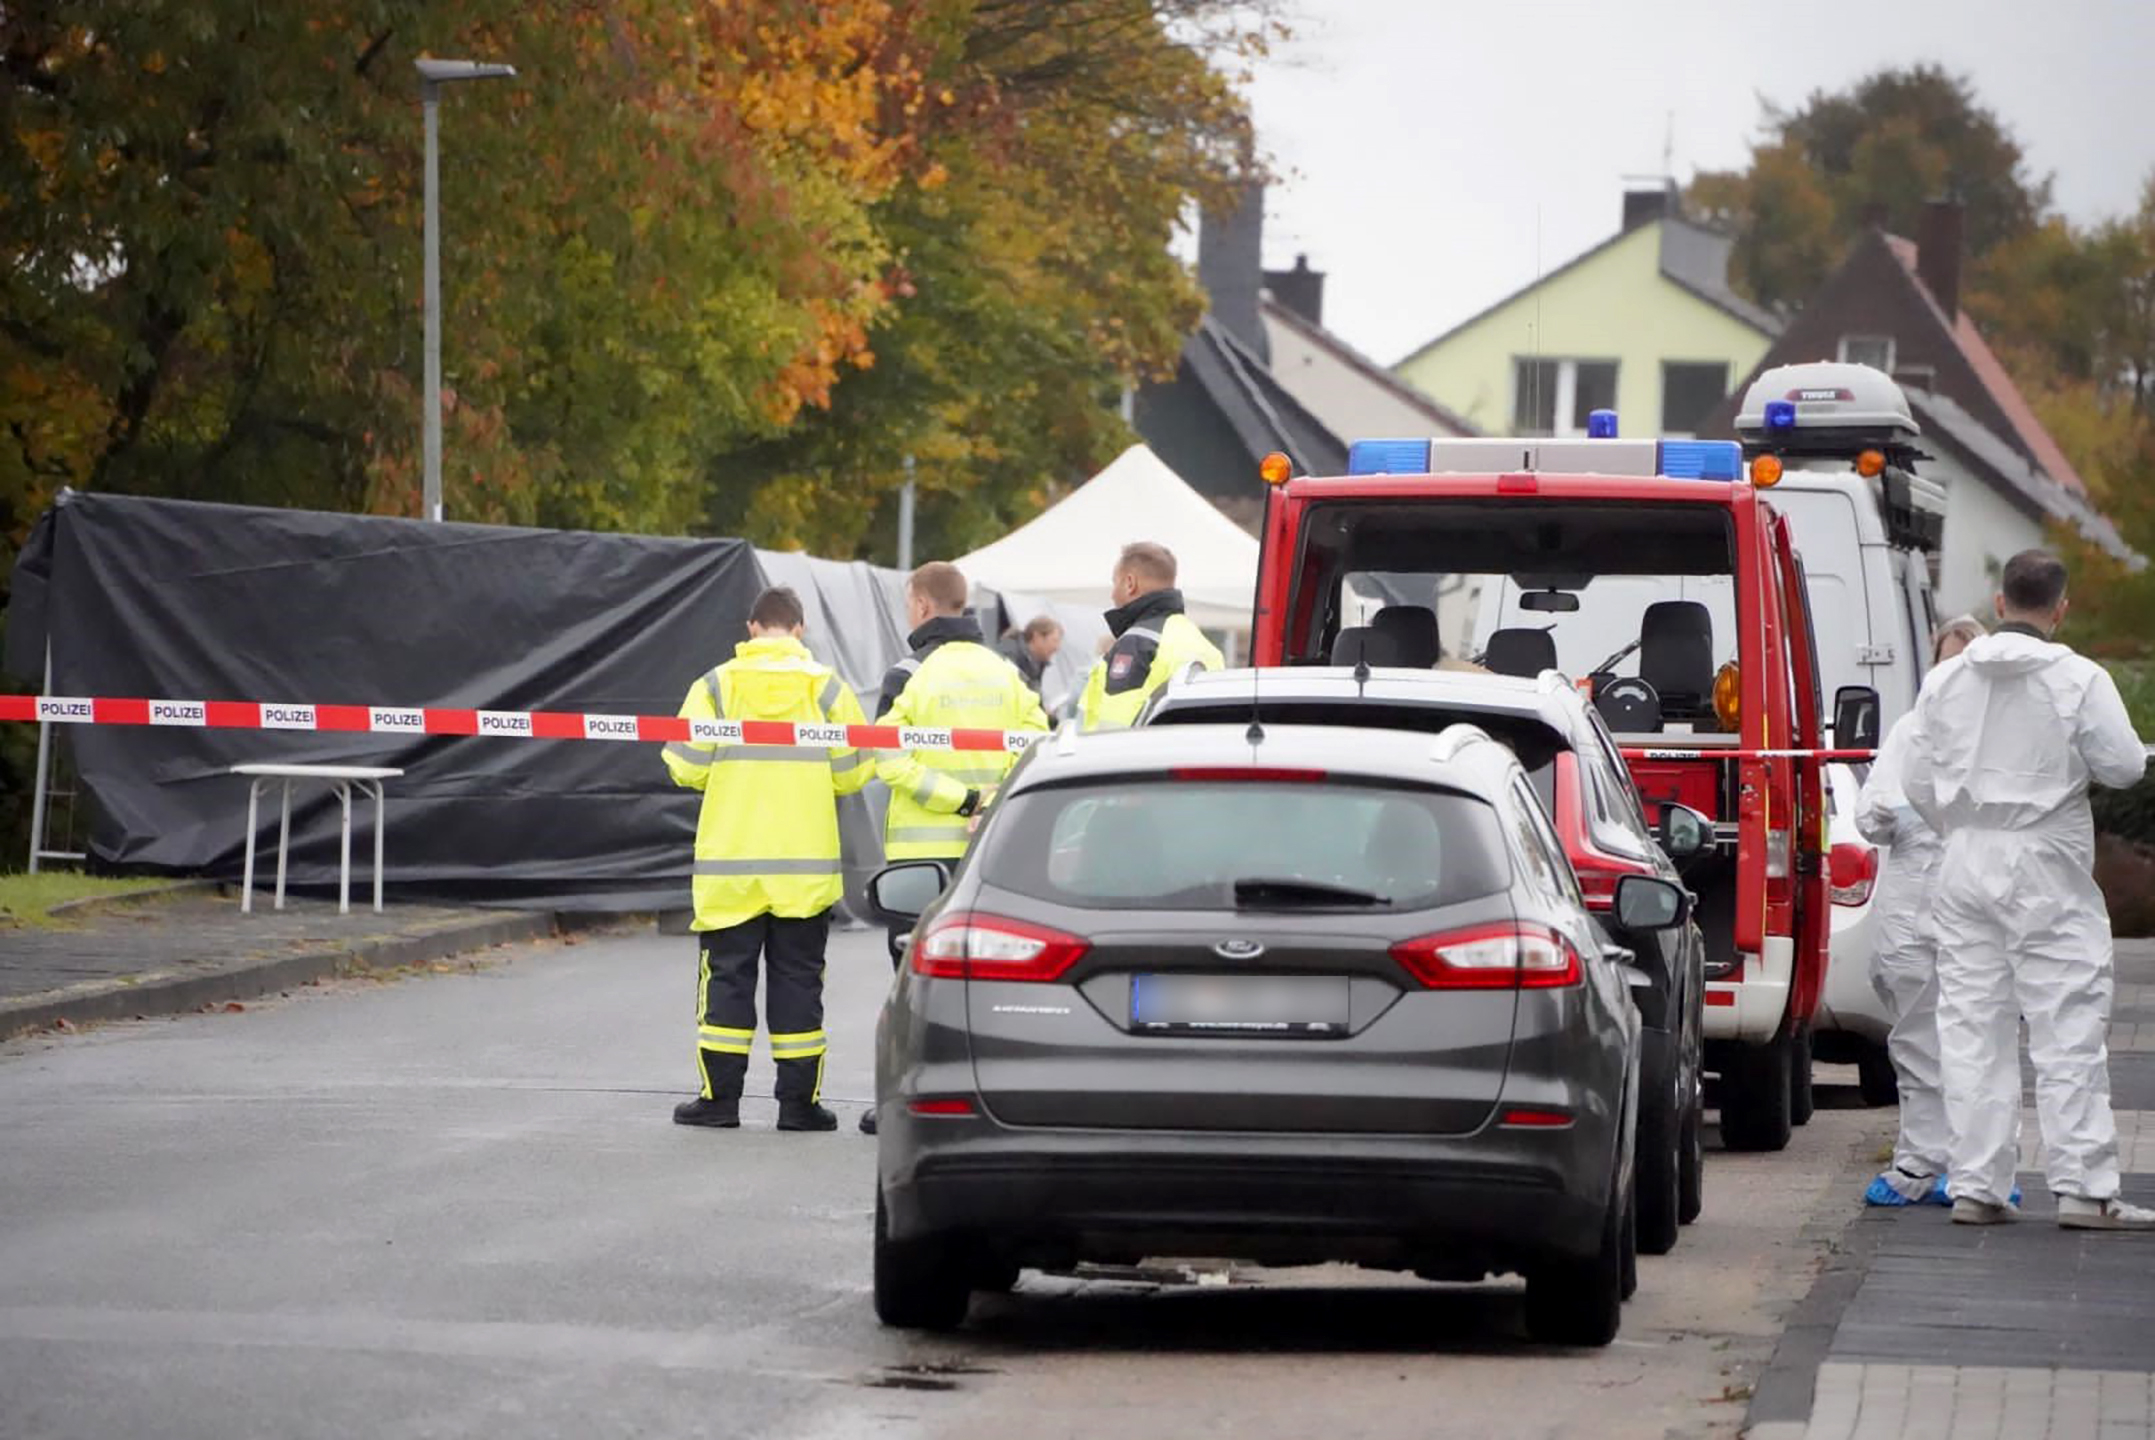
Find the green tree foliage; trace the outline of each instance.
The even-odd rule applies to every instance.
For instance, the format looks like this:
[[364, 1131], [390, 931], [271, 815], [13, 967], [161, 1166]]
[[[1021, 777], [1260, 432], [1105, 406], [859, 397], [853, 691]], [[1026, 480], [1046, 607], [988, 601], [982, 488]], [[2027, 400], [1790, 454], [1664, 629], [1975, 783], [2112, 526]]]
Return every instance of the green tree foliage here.
[[921, 77], [883, 0], [770, 0], [755, 6], [685, 0], [461, 0], [327, 0], [269, 7], [247, 0], [53, 0], [5, 8], [0, 49], [0, 240], [12, 262], [0, 275], [0, 492], [16, 531], [58, 484], [413, 514], [416, 504], [420, 132], [411, 59], [426, 52], [512, 57], [526, 79], [447, 88], [443, 109], [448, 488], [453, 512], [470, 518], [680, 528], [699, 514], [698, 458], [783, 427], [861, 354], [889, 249], [869, 212], [918, 162], [918, 145], [884, 118], [917, 104]]
[[929, 85], [949, 117], [922, 137], [933, 181], [900, 185], [875, 213], [895, 257], [888, 283], [897, 296], [873, 328], [875, 367], [837, 387], [830, 406], [780, 436], [713, 461], [711, 526], [828, 553], [892, 559], [890, 514], [908, 452], [918, 461], [921, 554], [959, 554], [1037, 512], [1054, 486], [1082, 479], [1133, 438], [1117, 413], [1124, 388], [1168, 373], [1202, 306], [1198, 292], [1167, 246], [1190, 200], [1217, 201], [1255, 173], [1246, 117], [1233, 86], [1235, 64], [1260, 51], [1268, 33], [1261, 9], [1194, 0], [1068, 0], [1053, 6], [1010, 0], [965, 0], [937, 7], [938, 49]]
[[1730, 277], [1740, 290], [1768, 306], [1795, 308], [1819, 285], [1866, 224], [1912, 233], [1922, 203], [1951, 193], [1966, 206], [1966, 243], [1977, 260], [2035, 228], [2050, 205], [2050, 179], [2029, 175], [2022, 149], [1999, 118], [1981, 103], [1967, 82], [1934, 65], [1878, 71], [1841, 93], [1815, 92], [1794, 111], [1768, 105], [1750, 166], [1741, 171], [1702, 173], [1691, 185], [1687, 200], [1693, 213], [1730, 229], [1737, 237]]
[[1213, 0], [473, 0], [429, 6], [417, 0], [28, 0], [0, 12], [0, 534], [18, 536], [60, 485], [409, 514], [417, 511], [420, 133], [412, 58], [432, 52], [512, 59], [522, 79], [446, 87], [442, 104], [449, 510], [471, 519], [675, 530], [716, 522], [762, 540], [854, 549], [901, 449], [920, 454], [933, 488], [992, 518], [1113, 447], [1120, 385], [1169, 363], [1197, 302], [1164, 245], [1182, 207], [1246, 170], [1242, 107], [1214, 59], [1247, 51], [1253, 12]]
[[[1875, 73], [1842, 93], [1815, 93], [1794, 111], [1767, 106], [1765, 129], [1746, 170], [1699, 175], [1687, 195], [1692, 211], [1736, 234], [1732, 279], [1756, 299], [1786, 309], [1798, 306], [1832, 270], [1867, 224], [1914, 234], [1923, 202], [1947, 194], [1963, 201], [1969, 262], [1962, 301], [2086, 483], [2096, 504], [2135, 550], [2155, 557], [2155, 175], [2134, 213], [2081, 227], [2050, 211], [2050, 180], [2031, 176], [2009, 129], [1963, 81], [1931, 66]], [[2130, 657], [2155, 655], [2155, 570], [2126, 565], [2063, 527], [2053, 537], [2071, 556], [2076, 581], [2069, 639], [2099, 654]]]
[[[2155, 174], [2150, 174], [2135, 212], [2082, 227], [2056, 216], [1991, 252], [1974, 277], [1968, 306], [2012, 370], [2045, 424], [2084, 478], [2098, 506], [2141, 555], [2155, 555]], [[2071, 553], [2076, 577], [2069, 638], [2094, 652], [2127, 657], [2155, 655], [2155, 571], [2127, 566], [2067, 532], [2057, 539]]]

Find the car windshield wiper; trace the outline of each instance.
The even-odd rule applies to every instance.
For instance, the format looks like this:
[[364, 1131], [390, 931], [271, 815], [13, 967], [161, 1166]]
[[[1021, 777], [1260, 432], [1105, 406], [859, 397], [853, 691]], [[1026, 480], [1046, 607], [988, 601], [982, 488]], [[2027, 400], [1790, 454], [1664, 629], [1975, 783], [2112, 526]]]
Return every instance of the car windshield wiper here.
[[1296, 878], [1246, 877], [1234, 881], [1233, 892], [1237, 905], [1260, 907], [1270, 905], [1314, 905], [1390, 906], [1391, 898], [1365, 890]]

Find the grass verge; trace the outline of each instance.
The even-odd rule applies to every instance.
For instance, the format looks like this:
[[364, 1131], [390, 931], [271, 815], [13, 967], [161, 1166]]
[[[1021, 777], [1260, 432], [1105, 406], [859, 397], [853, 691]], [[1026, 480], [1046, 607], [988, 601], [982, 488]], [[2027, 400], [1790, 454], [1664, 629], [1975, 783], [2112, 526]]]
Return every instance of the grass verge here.
[[51, 913], [52, 907], [76, 900], [122, 896], [171, 884], [168, 879], [94, 877], [71, 871], [43, 871], [37, 874], [21, 873], [0, 874], [0, 928], [8, 925], [45, 927], [58, 923]]

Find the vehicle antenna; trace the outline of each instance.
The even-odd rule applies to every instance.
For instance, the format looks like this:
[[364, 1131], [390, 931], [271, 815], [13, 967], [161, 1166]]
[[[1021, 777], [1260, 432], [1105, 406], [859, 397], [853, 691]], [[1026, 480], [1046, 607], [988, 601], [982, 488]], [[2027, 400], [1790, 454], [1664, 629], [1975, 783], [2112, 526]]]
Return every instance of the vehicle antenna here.
[[[1534, 271], [1534, 309], [1530, 339], [1530, 393], [1531, 415], [1538, 417], [1541, 373], [1539, 350], [1541, 338], [1542, 274], [1542, 208], [1537, 202], [1536, 216]], [[1554, 428], [1553, 401], [1552, 401], [1552, 432]]]

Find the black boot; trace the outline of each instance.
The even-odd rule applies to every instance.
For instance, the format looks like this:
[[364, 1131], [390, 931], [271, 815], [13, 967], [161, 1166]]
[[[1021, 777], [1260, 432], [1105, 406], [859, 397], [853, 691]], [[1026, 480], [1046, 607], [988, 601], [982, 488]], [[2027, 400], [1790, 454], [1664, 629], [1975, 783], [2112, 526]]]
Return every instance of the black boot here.
[[673, 1112], [674, 1121], [678, 1124], [711, 1128], [739, 1128], [738, 1099], [708, 1099], [697, 1097], [677, 1105]]
[[781, 1131], [824, 1132], [837, 1130], [838, 1122], [834, 1113], [814, 1101], [782, 1101], [776, 1128]]
[[875, 1109], [870, 1108], [863, 1111], [859, 1119], [859, 1129], [861, 1133], [872, 1136], [878, 1134], [878, 1117]]

